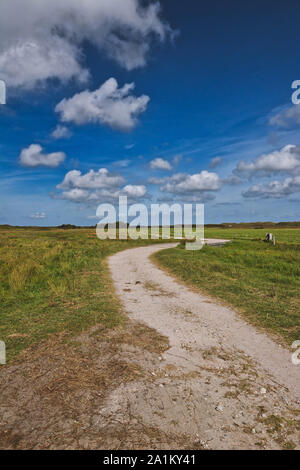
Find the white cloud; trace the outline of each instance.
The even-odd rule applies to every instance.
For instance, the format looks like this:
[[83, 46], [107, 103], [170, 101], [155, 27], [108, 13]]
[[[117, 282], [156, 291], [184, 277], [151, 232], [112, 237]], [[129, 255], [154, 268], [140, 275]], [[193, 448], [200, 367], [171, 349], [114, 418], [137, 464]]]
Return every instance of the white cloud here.
[[0, 30], [0, 64], [1, 76], [10, 87], [20, 87], [29, 89], [35, 87], [37, 83], [43, 83], [50, 78], [57, 78], [63, 82], [74, 78], [82, 82], [88, 78], [88, 72], [83, 65], [84, 59], [82, 48], [83, 42], [88, 42], [128, 70], [145, 65], [146, 57], [153, 37], [162, 42], [171, 31], [168, 25], [164, 24], [160, 18], [160, 7], [158, 2], [153, 1], [148, 5], [139, 0], [38, 0], [1, 0]]
[[215, 157], [211, 159], [210, 162], [209, 166], [210, 168], [214, 168], [218, 166], [222, 163], [223, 160], [222, 157]]
[[97, 171], [91, 170], [87, 173], [83, 174], [78, 170], [72, 170], [67, 173], [64, 178], [63, 182], [56, 187], [62, 189], [69, 188], [92, 189], [106, 188], [117, 187], [124, 183], [123, 177], [118, 175], [111, 175], [106, 168], [101, 168]]
[[146, 186], [142, 185], [127, 185], [123, 188], [123, 192], [130, 197], [139, 198], [139, 197], [143, 197], [146, 193]]
[[273, 181], [265, 185], [254, 185], [246, 191], [242, 193], [245, 198], [279, 198], [287, 196], [300, 191], [300, 176], [292, 177], [287, 178], [282, 181]]
[[78, 188], [74, 188], [63, 191], [59, 197], [62, 199], [64, 199], [79, 203], [85, 203], [91, 205], [100, 204], [98, 203], [116, 202], [120, 196], [125, 195], [131, 200], [135, 200], [140, 198], [144, 196], [147, 191], [145, 186], [141, 185], [128, 185], [123, 188], [114, 188], [94, 190], [86, 190]]
[[32, 144], [28, 147], [23, 149], [20, 154], [19, 159], [20, 164], [24, 166], [31, 167], [42, 166], [51, 167], [53, 168], [58, 166], [65, 160], [66, 156], [64, 152], [57, 152], [46, 154], [42, 153], [42, 147], [38, 144]]
[[168, 161], [161, 158], [154, 158], [150, 163], [150, 168], [153, 169], [170, 170], [172, 169], [172, 167], [170, 163]]
[[242, 161], [238, 163], [235, 173], [241, 175], [243, 174], [248, 175], [254, 174], [259, 175], [269, 175], [273, 173], [289, 173], [293, 174], [300, 169], [300, 147], [293, 145], [287, 145], [280, 150], [265, 154], [260, 156], [250, 163]]
[[271, 117], [269, 121], [269, 124], [275, 126], [284, 128], [288, 128], [293, 126], [296, 124], [300, 124], [300, 105], [293, 105], [293, 106], [283, 110]]
[[57, 125], [57, 126], [51, 134], [51, 138], [52, 137], [55, 139], [70, 138], [72, 134], [70, 130], [66, 127], [65, 126]]
[[92, 123], [104, 124], [125, 131], [131, 130], [137, 124], [137, 116], [141, 113], [145, 111], [150, 98], [145, 95], [137, 97], [131, 94], [135, 83], [125, 84], [122, 88], [118, 88], [118, 83], [114, 78], [110, 78], [96, 90], [91, 92], [87, 90], [77, 94], [68, 99], [64, 99], [56, 106], [55, 111], [59, 113], [61, 121], [66, 122], [73, 122], [79, 125], [81, 124]]
[[117, 200], [119, 196], [126, 195], [132, 200], [138, 199], [146, 195], [147, 189], [145, 185], [132, 185], [130, 184], [123, 186], [125, 181], [122, 176], [110, 174], [106, 168], [102, 168], [97, 171], [91, 170], [84, 174], [77, 170], [70, 171], [66, 174], [62, 183], [56, 186], [59, 189], [64, 189], [57, 197], [79, 203], [84, 203], [92, 205], [98, 204], [101, 202], [113, 202]]
[[30, 218], [35, 219], [42, 219], [46, 218], [46, 213], [44, 212], [36, 212], [32, 214], [31, 213]]
[[85, 202], [89, 199], [90, 195], [90, 193], [89, 191], [77, 188], [73, 188], [67, 191], [63, 191], [61, 197], [62, 199], [66, 199], [75, 202]]
[[216, 191], [220, 189], [221, 185], [221, 179], [217, 174], [213, 172], [209, 172], [204, 170], [197, 174], [190, 175], [186, 175], [182, 174], [173, 175], [169, 180], [161, 189], [168, 192], [178, 194], [182, 194], [199, 193], [207, 191]]
[[88, 71], [80, 66], [78, 59], [80, 55], [79, 51], [64, 39], [57, 37], [46, 40], [41, 40], [38, 42], [32, 39], [24, 42], [17, 42], [0, 53], [0, 63], [1, 75], [9, 87], [21, 87], [25, 89], [32, 89], [37, 83], [41, 83], [50, 78], [58, 77], [63, 83], [75, 77], [79, 82], [86, 82], [89, 76]]

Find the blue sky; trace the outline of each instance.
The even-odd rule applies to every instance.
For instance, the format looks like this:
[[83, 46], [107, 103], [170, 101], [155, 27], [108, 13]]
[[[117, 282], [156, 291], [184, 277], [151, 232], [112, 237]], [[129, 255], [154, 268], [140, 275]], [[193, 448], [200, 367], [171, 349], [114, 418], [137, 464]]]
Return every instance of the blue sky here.
[[143, 2], [136, 0], [93, 0], [88, 4], [82, 0], [41, 1], [38, 10], [34, 0], [26, 0], [27, 7], [19, 20], [14, 13], [25, 0], [1, 0], [0, 37], [0, 78], [6, 81], [8, 102], [0, 107], [1, 138], [0, 142], [1, 188], [0, 222], [16, 225], [58, 225], [65, 223], [93, 225], [96, 208], [100, 202], [115, 202], [121, 193], [136, 202], [205, 202], [205, 223], [269, 220], [299, 220], [300, 184], [300, 106], [291, 102], [292, 82], [300, 78], [298, 20], [300, 9], [299, 2], [289, 0], [283, 3], [264, 0], [251, 2], [221, 1], [166, 0], [159, 2]]

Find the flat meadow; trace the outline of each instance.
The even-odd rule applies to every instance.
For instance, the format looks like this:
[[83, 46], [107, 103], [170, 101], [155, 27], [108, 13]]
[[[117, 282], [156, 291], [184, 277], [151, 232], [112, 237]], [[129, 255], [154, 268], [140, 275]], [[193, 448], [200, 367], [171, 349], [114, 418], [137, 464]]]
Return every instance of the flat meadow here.
[[[97, 324], [104, 330], [121, 326], [125, 319], [119, 300], [115, 294], [106, 263], [106, 257], [123, 249], [159, 242], [162, 240], [98, 240], [93, 228], [70, 229], [52, 228], [0, 228], [0, 340], [5, 340], [9, 362], [21, 351], [53, 334], [69, 338]], [[155, 262], [186, 283], [218, 300], [234, 307], [251, 323], [274, 334], [278, 340], [287, 345], [300, 337], [300, 229], [272, 229], [277, 241], [275, 246], [263, 242], [267, 229], [215, 229], [209, 228], [205, 230], [205, 237], [231, 239], [230, 243], [222, 247], [205, 246], [201, 251], [185, 251], [183, 242], [176, 248], [161, 251], [154, 255]]]
[[99, 240], [96, 236], [95, 229], [57, 229], [12, 228], [0, 230], [0, 340], [5, 341], [8, 361], [32, 344], [39, 342], [54, 334], [62, 334], [67, 338], [97, 324], [104, 328], [114, 328], [121, 324], [124, 320], [119, 301], [115, 294], [105, 261], [106, 257], [120, 250], [153, 242], [145, 240]]
[[[238, 310], [245, 319], [257, 327], [268, 331], [279, 341], [289, 347], [293, 341], [300, 339], [300, 229], [271, 229], [205, 228], [205, 238], [219, 238], [230, 239], [231, 242], [223, 246], [204, 246], [202, 250], [196, 251], [186, 251], [183, 243], [175, 248], [158, 252], [153, 257], [156, 263], [181, 280], [200, 291]], [[267, 231], [272, 231], [276, 238], [276, 246], [263, 242]]]

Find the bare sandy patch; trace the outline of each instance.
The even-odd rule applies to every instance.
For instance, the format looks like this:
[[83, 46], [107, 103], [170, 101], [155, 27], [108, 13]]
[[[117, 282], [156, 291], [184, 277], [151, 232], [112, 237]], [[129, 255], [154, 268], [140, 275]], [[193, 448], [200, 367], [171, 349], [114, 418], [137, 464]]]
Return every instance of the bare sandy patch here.
[[[299, 448], [299, 419], [300, 389], [300, 368], [292, 364], [290, 352], [281, 347], [265, 334], [260, 332], [240, 318], [236, 312], [189, 289], [159, 269], [150, 261], [149, 256], [157, 250], [175, 246], [175, 244], [138, 248], [119, 253], [109, 258], [109, 265], [117, 291], [130, 318], [146, 324], [168, 339], [170, 346], [161, 356], [159, 367], [151, 372], [153, 379], [147, 389], [134, 389], [134, 414], [148, 426], [155, 426], [165, 432], [174, 429], [205, 448], [218, 449], [260, 449]], [[125, 284], [128, 290], [124, 291]]]

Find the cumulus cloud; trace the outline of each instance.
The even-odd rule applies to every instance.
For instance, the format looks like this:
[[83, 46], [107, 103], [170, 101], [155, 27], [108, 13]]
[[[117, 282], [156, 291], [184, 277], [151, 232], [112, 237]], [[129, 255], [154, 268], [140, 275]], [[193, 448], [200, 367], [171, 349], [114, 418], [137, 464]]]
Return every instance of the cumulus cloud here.
[[46, 154], [42, 152], [42, 147], [38, 144], [32, 144], [28, 147], [23, 149], [20, 154], [19, 159], [20, 164], [27, 167], [31, 167], [44, 166], [53, 168], [58, 166], [65, 160], [66, 156], [64, 152], [57, 152]]
[[42, 84], [46, 79], [57, 77], [64, 83], [74, 77], [81, 83], [86, 82], [89, 76], [89, 72], [80, 66], [79, 61], [80, 53], [77, 49], [62, 38], [55, 37], [48, 40], [41, 40], [37, 42], [32, 39], [22, 42], [16, 42], [11, 46], [0, 52], [0, 64], [1, 74], [8, 86], [13, 87], [21, 87], [25, 89], [32, 89], [38, 83]]
[[191, 175], [179, 174], [173, 175], [165, 185], [161, 189], [170, 193], [184, 194], [199, 193], [207, 191], [216, 191], [220, 189], [221, 185], [221, 179], [216, 173], [203, 170], [200, 173]]
[[123, 177], [118, 175], [111, 175], [106, 168], [101, 168], [97, 171], [91, 170], [83, 175], [80, 170], [72, 170], [68, 172], [65, 176], [63, 181], [56, 187], [62, 189], [69, 188], [92, 189], [106, 188], [117, 187], [124, 183]]
[[79, 125], [89, 123], [95, 123], [102, 124], [125, 131], [131, 130], [137, 124], [137, 116], [141, 113], [145, 111], [150, 98], [145, 95], [137, 97], [131, 94], [135, 83], [127, 84], [118, 89], [118, 83], [114, 78], [110, 78], [95, 91], [86, 90], [76, 94], [72, 97], [68, 99], [64, 99], [56, 105], [55, 111], [60, 114], [61, 121], [66, 122], [73, 122]]
[[57, 140], [57, 139], [70, 138], [72, 134], [70, 130], [66, 127], [65, 126], [57, 125], [57, 126], [51, 134], [51, 137]]
[[283, 110], [271, 117], [268, 124], [278, 127], [287, 128], [292, 127], [296, 124], [300, 124], [300, 105], [293, 105], [293, 106]]
[[222, 157], [215, 157], [210, 160], [210, 162], [209, 167], [213, 169], [214, 168], [215, 168], [221, 164], [223, 160]]
[[[178, 173], [161, 178], [152, 177], [147, 180], [151, 184], [160, 185], [160, 191], [165, 195], [161, 199], [165, 201], [172, 200], [172, 201], [189, 202], [197, 202], [201, 201], [206, 202], [215, 199], [215, 194], [222, 186], [223, 182], [217, 174], [213, 172], [209, 172], [204, 170], [197, 174], [190, 175], [183, 173]], [[171, 196], [166, 195], [167, 192]]]
[[122, 192], [130, 197], [138, 198], [143, 197], [146, 193], [146, 186], [142, 185], [127, 185], [123, 188]]
[[280, 150], [261, 155], [252, 162], [248, 162], [240, 161], [234, 171], [237, 175], [250, 175], [254, 174], [260, 176], [269, 175], [273, 173], [286, 173], [295, 174], [300, 168], [300, 147], [293, 145], [287, 145]]
[[42, 219], [46, 218], [46, 213], [44, 212], [36, 212], [32, 214], [31, 213], [30, 218], [35, 219]]
[[246, 191], [241, 194], [246, 198], [279, 198], [287, 196], [300, 191], [300, 176], [286, 178], [282, 181], [273, 181], [265, 185], [254, 185]]
[[87, 202], [90, 196], [90, 192], [89, 191], [77, 188], [73, 188], [66, 191], [62, 191], [61, 198], [75, 202]]
[[122, 176], [112, 174], [105, 168], [101, 168], [97, 171], [91, 170], [84, 174], [77, 170], [69, 171], [65, 176], [63, 181], [56, 187], [63, 190], [57, 197], [79, 203], [84, 203], [92, 205], [98, 204], [101, 202], [114, 202], [120, 195], [125, 195], [132, 200], [138, 199], [146, 195], [147, 189], [145, 185], [133, 185], [129, 184], [124, 186], [125, 181]]
[[171, 170], [172, 168], [171, 164], [166, 160], [161, 158], [156, 158], [151, 161], [150, 162], [150, 168], [152, 169]]
[[160, 19], [160, 5], [156, 0], [146, 4], [140, 0], [38, 0], [13, 0], [2, 0], [1, 5], [0, 28], [0, 64], [1, 76], [10, 87], [34, 88], [38, 83], [43, 83], [50, 78], [56, 78], [62, 81], [66, 81], [73, 78], [81, 82], [87, 81], [89, 73], [84, 66], [83, 42], [87, 42], [128, 70], [145, 65], [152, 38], [162, 41], [171, 33], [171, 29]]
[[85, 190], [78, 188], [73, 188], [62, 192], [59, 198], [68, 200], [79, 203], [83, 203], [91, 205], [95, 205], [100, 203], [115, 202], [119, 197], [123, 195], [127, 196], [131, 200], [135, 200], [145, 196], [147, 191], [145, 186], [141, 185], [128, 185], [123, 188], [113, 189], [114, 188], [95, 190], [93, 191]]

